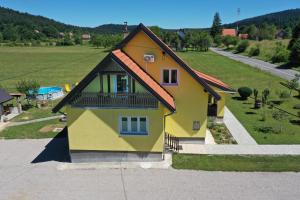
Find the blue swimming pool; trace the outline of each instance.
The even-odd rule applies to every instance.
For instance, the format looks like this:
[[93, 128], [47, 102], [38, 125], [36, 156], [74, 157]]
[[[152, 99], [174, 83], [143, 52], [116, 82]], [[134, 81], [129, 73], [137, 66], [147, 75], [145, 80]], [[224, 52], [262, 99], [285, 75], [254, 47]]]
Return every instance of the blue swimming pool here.
[[61, 97], [64, 96], [63, 89], [63, 88], [56, 86], [53, 86], [49, 87], [40, 87], [38, 91], [38, 94], [36, 98], [39, 100], [53, 100]]
[[54, 92], [58, 92], [62, 91], [62, 88], [60, 87], [54, 86], [52, 87], [40, 87], [38, 91], [39, 96], [40, 95], [52, 93]]

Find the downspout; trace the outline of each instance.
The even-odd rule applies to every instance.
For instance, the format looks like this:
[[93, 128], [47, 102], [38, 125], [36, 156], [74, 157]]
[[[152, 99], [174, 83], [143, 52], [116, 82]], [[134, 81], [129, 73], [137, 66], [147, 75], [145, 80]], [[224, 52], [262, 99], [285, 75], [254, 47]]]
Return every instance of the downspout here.
[[166, 114], [164, 114], [163, 119], [163, 130], [164, 134], [163, 143], [163, 161], [165, 158], [165, 141], [166, 135], [165, 128], [166, 124], [165, 126], [166, 122], [165, 124], [166, 120], [166, 117], [169, 116], [170, 116], [176, 113], [176, 111], [171, 112]]

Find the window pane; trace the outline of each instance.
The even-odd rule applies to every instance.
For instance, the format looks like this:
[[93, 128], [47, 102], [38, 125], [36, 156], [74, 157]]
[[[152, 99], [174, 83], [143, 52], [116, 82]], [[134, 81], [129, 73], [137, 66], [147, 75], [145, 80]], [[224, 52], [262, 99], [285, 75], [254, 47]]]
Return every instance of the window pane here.
[[143, 117], [141, 118], [140, 119], [140, 132], [146, 133], [147, 132], [146, 119], [147, 118]]
[[127, 90], [127, 79], [126, 75], [117, 75], [117, 92], [126, 92]]
[[137, 123], [137, 119], [138, 118], [135, 117], [131, 118], [131, 132], [137, 132], [138, 130]]
[[171, 83], [177, 83], [177, 70], [171, 70]]
[[163, 83], [169, 83], [169, 70], [163, 70]]
[[128, 132], [128, 122], [127, 124], [128, 120], [126, 117], [122, 117], [122, 122], [121, 127], [122, 125], [121, 130], [123, 132]]

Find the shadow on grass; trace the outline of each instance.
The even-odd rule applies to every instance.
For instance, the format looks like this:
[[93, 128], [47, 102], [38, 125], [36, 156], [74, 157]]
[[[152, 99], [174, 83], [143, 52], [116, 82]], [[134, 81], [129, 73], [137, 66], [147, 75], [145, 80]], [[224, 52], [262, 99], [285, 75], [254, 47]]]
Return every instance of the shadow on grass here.
[[291, 69], [299, 67], [300, 66], [290, 63], [284, 63], [286, 64], [282, 64], [275, 68], [280, 69]]
[[69, 152], [67, 134], [67, 128], [65, 127], [62, 131], [55, 136], [45, 147], [45, 149], [30, 163], [39, 163], [52, 161], [63, 162], [70, 162]]
[[299, 125], [300, 127], [300, 120], [295, 119], [297, 120], [294, 119], [289, 121], [291, 122], [290, 123], [294, 125]]
[[247, 99], [237, 96], [233, 96], [235, 97], [232, 97], [232, 99], [240, 101], [246, 101]]

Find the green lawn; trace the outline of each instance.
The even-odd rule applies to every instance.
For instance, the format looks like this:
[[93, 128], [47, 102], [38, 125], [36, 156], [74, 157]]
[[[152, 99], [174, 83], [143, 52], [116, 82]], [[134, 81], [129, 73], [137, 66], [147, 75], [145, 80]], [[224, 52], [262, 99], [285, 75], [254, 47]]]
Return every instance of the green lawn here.
[[176, 169], [206, 170], [207, 171], [248, 171], [250, 172], [255, 171], [278, 172], [289, 171], [293, 171], [300, 172], [300, 156], [250, 156], [228, 155], [193, 155], [177, 154], [173, 154], [173, 162], [172, 167]]
[[79, 81], [108, 53], [103, 51], [104, 50], [86, 46], [73, 46], [71, 47], [0, 47], [0, 67], [1, 71], [0, 82], [2, 86], [10, 91], [15, 91], [15, 86], [17, 81], [23, 79], [36, 79], [43, 86], [62, 86], [67, 83], [71, 84]]
[[[39, 108], [36, 107], [36, 102], [33, 101], [31, 106], [25, 109], [26, 108], [23, 108], [23, 112], [19, 115], [12, 119], [11, 121], [16, 122], [20, 122], [25, 121], [42, 118], [49, 117], [53, 116], [60, 115], [60, 113], [54, 113], [53, 114], [52, 109], [61, 99], [56, 99], [58, 100], [49, 101], [47, 106]], [[22, 105], [26, 105], [28, 101], [24, 100], [22, 101]]]
[[[287, 90], [279, 82], [285, 80], [254, 68], [239, 62], [237, 62], [212, 52], [206, 52], [202, 53], [196, 52], [190, 52], [186, 53], [178, 53], [190, 66], [203, 72], [214, 76], [222, 80], [236, 89], [242, 86], [247, 86], [251, 88], [257, 88], [261, 94], [263, 89], [268, 88], [271, 90], [270, 98], [277, 99], [276, 91]], [[257, 110], [253, 109], [253, 100], [241, 101], [231, 98], [239, 95], [237, 94], [233, 96], [229, 95], [226, 100], [226, 104], [229, 108], [251, 134], [258, 143], [263, 144], [300, 144], [300, 126], [296, 124], [292, 124], [287, 120], [281, 123], [283, 128], [283, 132], [278, 134], [270, 133], [265, 134], [258, 131], [257, 129], [261, 127], [271, 127], [278, 128], [279, 123], [271, 117], [271, 109], [266, 109], [267, 121], [261, 121], [261, 114], [262, 110]], [[293, 97], [279, 106], [282, 108], [296, 115], [298, 110], [293, 109], [293, 106], [300, 103], [300, 99]], [[290, 120], [297, 120], [297, 117], [290, 116]], [[297, 93], [293, 93], [294, 97]]]
[[50, 126], [60, 127], [64, 127], [64, 124], [58, 121], [60, 120], [56, 119], [52, 120], [34, 123], [24, 125], [9, 127], [5, 128], [4, 130], [0, 132], [0, 138], [11, 139], [32, 139], [47, 138], [51, 138], [57, 135], [58, 133], [51, 130], [46, 128], [46, 130], [40, 131], [43, 127]]

